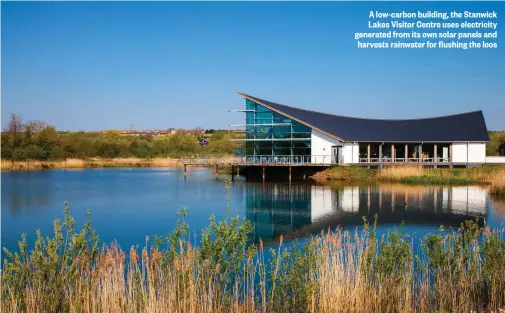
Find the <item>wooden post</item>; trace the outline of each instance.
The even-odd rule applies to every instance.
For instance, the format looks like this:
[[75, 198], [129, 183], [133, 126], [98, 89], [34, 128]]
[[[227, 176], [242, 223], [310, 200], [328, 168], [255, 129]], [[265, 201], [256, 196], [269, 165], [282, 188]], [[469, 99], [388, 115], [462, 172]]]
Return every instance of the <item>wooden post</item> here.
[[391, 154], [392, 162], [394, 162], [396, 156], [395, 149], [395, 147], [393, 143], [391, 147], [392, 151]]
[[187, 174], [187, 164], [184, 164], [184, 176], [188, 175]]
[[368, 144], [367, 149], [367, 163], [370, 163], [371, 150], [371, 146], [372, 145]]
[[218, 164], [216, 164], [215, 168], [216, 180], [218, 177]]
[[237, 177], [241, 176], [240, 175], [240, 166], [237, 166]]
[[405, 144], [405, 162], [408, 162], [408, 144]]
[[263, 181], [265, 181], [266, 173], [266, 169], [263, 165], [262, 170], [262, 177]]
[[292, 168], [293, 167], [289, 166], [289, 180], [291, 183], [292, 175]]
[[422, 149], [422, 144], [420, 144], [419, 147], [418, 151], [419, 149], [419, 161], [422, 162], [422, 152], [423, 154]]

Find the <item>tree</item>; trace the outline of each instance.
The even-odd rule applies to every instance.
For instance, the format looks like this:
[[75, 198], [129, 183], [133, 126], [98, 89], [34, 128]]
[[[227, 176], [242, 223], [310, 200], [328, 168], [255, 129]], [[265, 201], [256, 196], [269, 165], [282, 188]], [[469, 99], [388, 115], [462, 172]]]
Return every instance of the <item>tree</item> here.
[[44, 129], [49, 126], [48, 124], [43, 121], [35, 120], [31, 121], [29, 121], [25, 126], [30, 128], [32, 132], [37, 133], [41, 132]]
[[12, 148], [16, 148], [20, 146], [21, 146], [22, 142], [21, 134], [23, 131], [23, 125], [22, 120], [20, 115], [12, 114], [9, 122], [5, 130], [9, 135], [9, 139], [8, 141], [11, 147]]
[[108, 129], [110, 130], [106, 130], [104, 134], [104, 138], [108, 140], [114, 141], [119, 140], [120, 136], [120, 132], [114, 129]]

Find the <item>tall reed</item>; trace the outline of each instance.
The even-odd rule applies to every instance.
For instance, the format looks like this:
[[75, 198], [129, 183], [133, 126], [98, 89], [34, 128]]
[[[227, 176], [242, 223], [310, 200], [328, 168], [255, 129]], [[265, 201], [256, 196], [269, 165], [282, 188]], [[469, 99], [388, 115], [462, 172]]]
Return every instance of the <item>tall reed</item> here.
[[202, 231], [199, 241], [190, 238], [188, 226], [185, 221], [187, 210], [178, 211], [177, 227], [166, 237], [147, 238], [143, 248], [132, 247], [126, 251], [115, 243], [98, 248], [98, 238], [89, 221], [81, 231], [77, 232], [67, 204], [63, 223], [55, 220], [53, 237], [43, 237], [38, 231], [35, 246], [29, 252], [25, 234], [19, 244], [19, 252], [13, 253], [7, 251], [1, 275], [2, 312], [270, 312], [497, 312], [505, 307], [505, 244], [502, 230], [491, 230], [472, 221], [464, 223], [459, 230], [442, 231], [427, 236], [420, 242], [421, 252], [414, 253], [414, 240], [398, 229], [378, 239], [375, 230], [377, 219], [372, 226], [365, 220], [364, 227], [351, 232], [340, 229], [326, 232], [302, 242], [281, 243], [267, 251], [262, 242], [257, 245], [247, 241], [252, 228], [248, 221], [228, 216], [220, 222], [211, 216], [209, 226]]

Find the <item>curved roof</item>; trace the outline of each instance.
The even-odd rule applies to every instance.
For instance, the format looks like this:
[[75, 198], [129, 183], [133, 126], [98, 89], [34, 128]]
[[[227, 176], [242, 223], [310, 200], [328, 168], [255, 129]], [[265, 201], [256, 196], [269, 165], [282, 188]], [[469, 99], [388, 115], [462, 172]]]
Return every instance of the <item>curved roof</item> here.
[[341, 141], [395, 142], [488, 142], [489, 138], [482, 111], [478, 111], [431, 118], [395, 120], [358, 118], [322, 113], [288, 106], [253, 97], [239, 92], [240, 96], [270, 109]]

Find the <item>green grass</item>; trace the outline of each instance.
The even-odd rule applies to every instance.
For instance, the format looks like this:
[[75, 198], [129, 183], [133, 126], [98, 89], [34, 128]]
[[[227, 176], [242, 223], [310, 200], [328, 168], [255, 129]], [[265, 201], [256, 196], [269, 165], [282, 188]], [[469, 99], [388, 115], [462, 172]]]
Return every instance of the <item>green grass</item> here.
[[333, 166], [321, 173], [321, 179], [326, 180], [343, 180], [347, 181], [362, 180], [367, 180], [374, 179], [376, 176], [378, 171], [374, 169], [370, 169], [356, 166]]
[[473, 178], [467, 177], [446, 177], [422, 176], [420, 177], [407, 177], [400, 180], [401, 183], [414, 184], [444, 184], [457, 185], [478, 184], [484, 184], [486, 183]]

